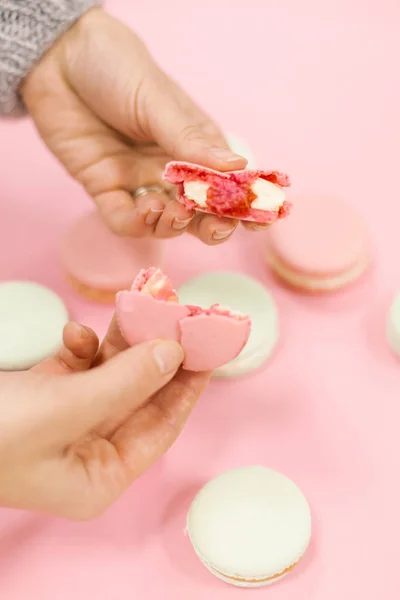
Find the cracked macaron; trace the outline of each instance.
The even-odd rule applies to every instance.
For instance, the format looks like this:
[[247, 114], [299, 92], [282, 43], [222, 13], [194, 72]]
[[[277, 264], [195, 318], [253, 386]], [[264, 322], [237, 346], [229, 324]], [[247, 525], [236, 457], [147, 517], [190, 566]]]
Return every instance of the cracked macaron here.
[[179, 304], [178, 297], [169, 280], [159, 269], [151, 268], [139, 272], [130, 290], [118, 292], [116, 302], [116, 312], [120, 331], [128, 344], [133, 345], [156, 339], [165, 339], [177, 341], [181, 344], [185, 354], [183, 369], [195, 371], [208, 371], [216, 369], [234, 359], [241, 351], [247, 342], [251, 329], [251, 322], [248, 316], [216, 304], [206, 308], [193, 305]]

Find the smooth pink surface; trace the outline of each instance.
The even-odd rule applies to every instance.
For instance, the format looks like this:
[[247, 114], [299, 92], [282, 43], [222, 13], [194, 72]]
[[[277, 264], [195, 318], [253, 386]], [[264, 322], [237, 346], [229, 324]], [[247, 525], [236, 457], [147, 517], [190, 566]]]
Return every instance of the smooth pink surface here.
[[101, 219], [97, 212], [90, 212], [71, 224], [63, 238], [61, 252], [63, 264], [66, 271], [80, 282], [90, 287], [101, 290], [119, 290], [130, 286], [138, 271], [143, 267], [160, 264], [162, 255], [160, 242], [153, 243], [148, 239], [133, 240], [120, 237], [111, 232]]
[[180, 322], [181, 336], [181, 343], [185, 353], [184, 368], [194, 371], [206, 371], [213, 370], [224, 365], [237, 357], [245, 345], [249, 337], [252, 325], [248, 319], [236, 319], [225, 315], [207, 314], [200, 314], [185, 318]]
[[[252, 147], [260, 164], [276, 165], [291, 174], [293, 194], [326, 194], [343, 197], [363, 214], [374, 237], [376, 269], [366, 280], [340, 295], [327, 298], [300, 297], [277, 286], [265, 268], [259, 249], [263, 235], [239, 234], [226, 245], [209, 249], [189, 237], [169, 244], [166, 269], [176, 285], [210, 268], [238, 269], [264, 281], [275, 295], [282, 319], [282, 344], [268, 368], [244, 380], [214, 382], [198, 405], [185, 431], [165, 459], [144, 475], [108, 513], [93, 523], [68, 523], [61, 520], [3, 510], [0, 517], [0, 596], [6, 600], [119, 600], [127, 598], [178, 600], [254, 600], [319, 600], [397, 598], [399, 578], [400, 364], [391, 354], [384, 338], [386, 311], [400, 281], [399, 244], [400, 203], [396, 184], [400, 152], [400, 37], [400, 10], [398, 0], [314, 0], [269, 2], [258, 0], [232, 0], [229, 4], [207, 0], [188, 4], [187, 0], [132, 2], [110, 2], [111, 9], [139, 30], [159, 61], [216, 117], [225, 129], [243, 136]], [[209, 574], [195, 556], [184, 532], [186, 509], [201, 484], [226, 468], [260, 462], [293, 478], [309, 499], [313, 513], [313, 539], [308, 553], [292, 574], [270, 588], [249, 591], [228, 587]], [[60, 238], [66, 227], [91, 205], [80, 188], [70, 180], [44, 148], [28, 122], [0, 124], [0, 248], [0, 274], [3, 279], [28, 277], [50, 286], [63, 296], [74, 316], [103, 334], [113, 309], [79, 300], [65, 282], [57, 256]]]
[[[189, 307], [174, 302], [157, 299], [147, 294], [131, 290], [117, 293], [116, 308], [118, 323], [123, 336], [129, 344], [133, 345], [156, 339], [167, 339], [180, 342], [186, 355], [182, 367], [194, 371], [207, 371], [216, 369], [236, 358], [245, 345], [249, 337], [251, 329], [250, 319], [237, 319], [233, 317], [214, 313], [212, 308], [205, 315], [199, 307]], [[199, 309], [199, 314], [193, 313], [193, 308]]]
[[124, 291], [117, 294], [116, 309], [119, 326], [122, 333], [127, 342], [132, 345], [156, 339], [167, 339], [179, 341], [180, 337], [180, 332], [179, 321], [189, 314], [189, 310], [184, 306], [173, 302], [167, 302], [158, 300], [149, 295], [134, 291]]
[[370, 250], [369, 235], [361, 213], [354, 211], [352, 206], [334, 198], [324, 197], [305, 197], [295, 199], [291, 217], [277, 227], [271, 228], [266, 235], [268, 249], [287, 266], [301, 273], [310, 273], [323, 276], [340, 274], [355, 266]]

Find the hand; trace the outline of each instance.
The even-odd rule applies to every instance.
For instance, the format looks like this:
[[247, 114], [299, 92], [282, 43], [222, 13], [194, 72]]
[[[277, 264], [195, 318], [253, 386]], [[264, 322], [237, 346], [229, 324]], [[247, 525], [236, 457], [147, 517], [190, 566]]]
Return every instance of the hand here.
[[[235, 220], [208, 215], [194, 214], [172, 199], [174, 191], [160, 178], [166, 162], [172, 159], [189, 161], [222, 171], [244, 168], [247, 160], [232, 153], [219, 129], [194, 103], [155, 63], [138, 37], [121, 23], [99, 9], [93, 9], [81, 18], [46, 55], [27, 78], [21, 90], [25, 102], [44, 141], [73, 177], [79, 181], [93, 198], [101, 214], [114, 232], [120, 235], [137, 237], [147, 235], [158, 237], [173, 237], [189, 231], [208, 244], [217, 244], [229, 237], [237, 225]], [[153, 193], [133, 200], [132, 192], [142, 185], [161, 185], [166, 193]]]
[[192, 373], [178, 369], [183, 358], [182, 348], [176, 342], [152, 342], [128, 349], [114, 320], [99, 350], [97, 336], [88, 328], [69, 323], [64, 330], [64, 345], [56, 355], [24, 373], [0, 373], [0, 505], [23, 509], [43, 511], [72, 519], [88, 519], [101, 513], [146, 469], [171, 446], [179, 434], [198, 398], [209, 380], [210, 374]]

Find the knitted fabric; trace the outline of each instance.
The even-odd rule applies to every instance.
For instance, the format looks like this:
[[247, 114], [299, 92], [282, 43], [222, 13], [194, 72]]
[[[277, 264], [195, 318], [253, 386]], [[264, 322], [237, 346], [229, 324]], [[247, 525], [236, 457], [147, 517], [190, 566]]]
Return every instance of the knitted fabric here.
[[0, 115], [15, 116], [24, 114], [25, 108], [19, 94], [19, 89], [21, 82], [43, 55], [63, 33], [89, 9], [102, 4], [101, 0], [0, 0]]

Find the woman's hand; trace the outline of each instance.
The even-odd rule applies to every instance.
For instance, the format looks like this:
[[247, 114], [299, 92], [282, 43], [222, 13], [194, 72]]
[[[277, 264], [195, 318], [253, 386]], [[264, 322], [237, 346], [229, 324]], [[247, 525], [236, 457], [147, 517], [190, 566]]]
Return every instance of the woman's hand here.
[[[235, 221], [210, 215], [196, 215], [172, 199], [175, 192], [160, 178], [166, 162], [172, 159], [189, 161], [222, 171], [245, 168], [246, 160], [232, 153], [219, 129], [200, 109], [154, 62], [143, 43], [132, 31], [100, 9], [93, 9], [81, 18], [44, 57], [27, 78], [22, 87], [23, 98], [44, 141], [73, 177], [79, 181], [93, 198], [100, 212], [113, 231], [120, 235], [137, 237], [147, 235], [159, 237], [173, 237], [189, 231], [208, 244], [217, 244], [229, 237], [237, 225]], [[160, 185], [165, 193], [149, 193], [134, 200], [132, 194], [139, 186]]]
[[0, 373], [0, 505], [47, 512], [73, 519], [88, 519], [101, 513], [146, 469], [170, 447], [181, 431], [199, 396], [208, 382], [210, 375], [184, 371], [179, 368], [183, 358], [182, 348], [175, 342], [151, 342], [127, 349], [114, 319], [99, 350], [97, 336], [88, 328], [70, 322], [64, 330], [64, 345], [58, 354], [25, 373]]

